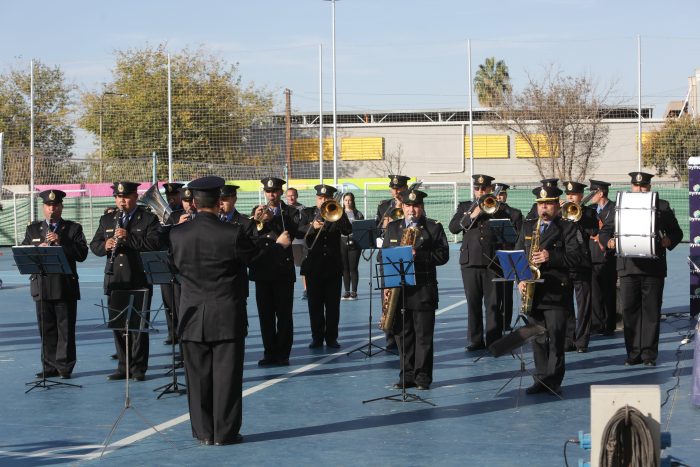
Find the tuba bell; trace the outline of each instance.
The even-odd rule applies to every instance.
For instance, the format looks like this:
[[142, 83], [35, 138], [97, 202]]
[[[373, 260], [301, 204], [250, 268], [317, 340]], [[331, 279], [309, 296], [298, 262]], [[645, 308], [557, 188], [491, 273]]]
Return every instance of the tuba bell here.
[[157, 216], [162, 224], [165, 224], [172, 212], [172, 208], [168, 204], [159, 191], [157, 184], [154, 184], [144, 193], [138, 198], [137, 202], [149, 208], [151, 212]]

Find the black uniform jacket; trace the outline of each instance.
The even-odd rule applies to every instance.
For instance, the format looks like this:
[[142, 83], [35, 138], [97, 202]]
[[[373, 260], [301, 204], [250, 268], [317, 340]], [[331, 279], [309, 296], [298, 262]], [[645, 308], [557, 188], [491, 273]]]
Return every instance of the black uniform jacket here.
[[495, 255], [495, 250], [503, 248], [503, 245], [495, 243], [495, 239], [489, 225], [489, 219], [510, 219], [510, 217], [504, 210], [499, 209], [492, 217], [482, 212], [472, 221], [466, 214], [472, 205], [472, 201], [468, 201], [459, 203], [458, 207], [449, 224], [449, 231], [454, 234], [463, 233], [463, 237], [462, 244], [460, 248], [460, 265], [463, 267], [482, 267], [491, 265], [495, 268], [495, 264], [492, 261]]
[[[436, 275], [436, 267], [445, 264], [449, 259], [449, 246], [443, 226], [435, 220], [422, 217], [417, 222], [420, 233], [416, 240], [414, 247], [416, 251], [414, 263], [416, 286], [406, 287], [406, 308], [413, 310], [435, 311], [438, 306], [438, 283]], [[382, 248], [400, 247], [400, 243], [406, 223], [401, 219], [389, 223]], [[392, 265], [385, 265], [382, 269], [386, 272]]]
[[[268, 222], [263, 223], [263, 227], [259, 232], [255, 226], [252, 230], [253, 239], [259, 248], [263, 249], [275, 244], [279, 235], [286, 229], [293, 240], [297, 235], [299, 216], [299, 210], [280, 202], [281, 215], [275, 216]], [[296, 273], [293, 256], [292, 248], [284, 249], [284, 255], [280, 261], [272, 261], [264, 256], [250, 264], [249, 271], [250, 281], [273, 281], [296, 282]]]
[[523, 221], [523, 216], [522, 212], [518, 209], [508, 205], [507, 203], [501, 203], [500, 206], [501, 211], [503, 211], [510, 220], [514, 227], [515, 231], [519, 234], [521, 230]]
[[117, 224], [115, 217], [119, 211], [103, 215], [100, 219], [98, 228], [90, 244], [91, 251], [97, 256], [111, 256], [114, 252], [116, 255], [110, 275], [109, 259], [105, 267], [104, 292], [108, 295], [113, 290], [124, 290], [148, 287], [148, 283], [143, 268], [140, 256], [140, 252], [159, 250], [162, 242], [161, 227], [157, 216], [149, 212], [143, 206], [138, 206], [125, 228], [129, 233], [125, 240], [121, 240], [116, 251], [108, 252], [105, 248], [105, 244], [108, 239], [114, 236], [115, 228]]
[[[88, 248], [81, 224], [69, 220], [61, 219], [57, 228], [57, 233], [59, 237], [59, 242], [67, 258], [72, 271], [71, 275], [57, 274], [49, 274], [43, 279], [38, 275], [30, 275], [30, 291], [34, 301], [45, 300], [80, 300], [80, 293], [76, 262], [82, 262], [87, 258]], [[46, 221], [37, 221], [32, 223], [27, 227], [25, 237], [21, 245], [38, 245], [44, 242], [49, 229]]]
[[248, 279], [244, 267], [259, 254], [274, 256], [271, 260], [280, 259], [284, 249], [279, 245], [260, 251], [246, 234], [242, 226], [221, 222], [216, 215], [206, 212], [199, 212], [194, 219], [172, 228], [170, 237], [173, 260], [180, 276], [181, 294], [178, 312], [179, 324], [179, 334], [183, 340], [198, 342], [214, 342], [241, 338], [247, 335], [247, 316], [244, 307], [237, 306], [237, 301], [246, 300]]
[[599, 214], [597, 211], [598, 204], [594, 204], [587, 206], [597, 213], [598, 227], [599, 243], [592, 239], [589, 242], [592, 263], [602, 263], [615, 256], [615, 249], [607, 247], [608, 241], [614, 237], [615, 225], [615, 202], [609, 201]]
[[255, 235], [256, 223], [251, 219], [242, 214], [237, 210], [235, 210], [232, 216], [230, 223], [236, 225], [241, 225], [244, 230], [249, 237], [253, 237]]
[[[547, 250], [549, 254], [549, 260], [539, 266], [541, 277], [545, 282], [535, 284], [535, 294], [532, 308], [547, 309], [569, 309], [571, 298], [571, 281], [569, 277], [569, 270], [584, 260], [578, 237], [580, 234], [577, 226], [572, 223], [557, 217], [551, 223], [547, 229], [540, 237], [540, 250]], [[528, 257], [536, 220], [526, 220], [523, 224], [522, 231], [515, 248], [519, 250], [524, 250]]]
[[[309, 207], [301, 211], [297, 238], [306, 238], [305, 242], [304, 257], [301, 267], [301, 275], [324, 274], [335, 276], [342, 276], [342, 266], [340, 252], [340, 235], [349, 235], [352, 231], [352, 227], [347, 215], [343, 212], [341, 218], [335, 222], [326, 222], [320, 233], [311, 226], [311, 222], [318, 216], [320, 219], [320, 210], [316, 207]], [[313, 249], [309, 248], [318, 233], [319, 237]]]
[[662, 237], [662, 233], [671, 240], [671, 244], [668, 249], [671, 250], [683, 239], [683, 233], [680, 227], [673, 211], [667, 201], [659, 198], [656, 213], [656, 258], [645, 258], [617, 257], [617, 269], [619, 277], [638, 274], [643, 275], [661, 277], [666, 277], [667, 273], [666, 252], [666, 248], [662, 247], [660, 243]]
[[582, 255], [582, 261], [576, 265], [570, 271], [572, 279], [583, 280], [588, 278], [592, 269], [591, 254], [591, 247], [598, 248], [595, 242], [591, 242], [590, 237], [597, 235], [599, 231], [597, 215], [595, 209], [587, 206], [583, 206], [581, 219], [573, 224], [578, 228], [577, 239]]
[[376, 214], [375, 219], [378, 225], [380, 225], [383, 218], [391, 213], [389, 212], [396, 207], [396, 200], [393, 198], [390, 199], [387, 199], [380, 202], [378, 206]]

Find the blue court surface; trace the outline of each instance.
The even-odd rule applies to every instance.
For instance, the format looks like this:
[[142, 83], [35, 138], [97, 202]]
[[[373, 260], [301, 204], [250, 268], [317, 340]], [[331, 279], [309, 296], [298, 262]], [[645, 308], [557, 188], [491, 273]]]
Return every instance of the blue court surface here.
[[[104, 464], [109, 465], [400, 465], [541, 466], [564, 465], [564, 441], [590, 429], [590, 384], [660, 384], [663, 403], [661, 429], [672, 433], [672, 447], [662, 453], [688, 465], [700, 465], [700, 410], [691, 404], [693, 344], [680, 343], [693, 324], [688, 318], [688, 286], [687, 245], [681, 244], [670, 256], [664, 299], [664, 313], [658, 367], [624, 367], [625, 352], [621, 332], [612, 337], [594, 336], [588, 354], [568, 353], [562, 400], [545, 394], [526, 396], [523, 389], [531, 384], [531, 377], [515, 378], [500, 394], [496, 393], [520, 367], [512, 356], [480, 358], [466, 353], [466, 307], [458, 263], [458, 245], [452, 245], [450, 263], [439, 268], [440, 306], [436, 323], [434, 384], [429, 391], [413, 391], [436, 405], [384, 400], [363, 404], [364, 400], [397, 393], [390, 387], [398, 378], [398, 358], [385, 352], [367, 357], [361, 353], [345, 354], [368, 343], [369, 264], [361, 261], [360, 300], [341, 302], [340, 352], [308, 350], [310, 336], [307, 303], [301, 300], [301, 282], [296, 283], [295, 313], [295, 342], [290, 367], [260, 369], [256, 364], [263, 354], [253, 290], [248, 303], [250, 324], [244, 378], [244, 443], [227, 447], [201, 446], [191, 437], [186, 396], [166, 396], [157, 401], [154, 389], [169, 382], [170, 347], [162, 344], [167, 332], [162, 314], [156, 322], [161, 334], [151, 335], [151, 359], [146, 381], [130, 384], [133, 411], [128, 409], [101, 461], [102, 443], [124, 406], [125, 382], [109, 382], [105, 377], [117, 367], [110, 357], [114, 350], [111, 332], [103, 328], [100, 308], [104, 260], [91, 255], [79, 268], [83, 298], [79, 303], [77, 332], [79, 360], [71, 381], [83, 388], [36, 389], [25, 395], [26, 385], [40, 369], [39, 342], [34, 305], [29, 296], [28, 279], [17, 274], [9, 249], [1, 249], [0, 276], [5, 285], [0, 290], [0, 465]], [[371, 331], [377, 345], [385, 340], [376, 327], [381, 306], [374, 291]], [[574, 444], [567, 447], [569, 466], [590, 456]], [[154, 309], [161, 301], [158, 290], [153, 301]], [[524, 354], [532, 369], [530, 350]]]

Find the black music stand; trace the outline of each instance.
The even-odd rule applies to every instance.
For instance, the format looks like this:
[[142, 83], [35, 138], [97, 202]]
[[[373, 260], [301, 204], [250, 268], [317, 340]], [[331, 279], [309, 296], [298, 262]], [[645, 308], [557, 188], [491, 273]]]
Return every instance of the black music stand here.
[[[62, 246], [14, 246], [12, 250], [14, 260], [20, 274], [25, 275], [35, 274], [40, 276], [40, 281], [46, 280], [47, 274], [73, 274]], [[39, 322], [40, 332], [40, 349], [42, 377], [33, 382], [25, 383], [30, 387], [25, 394], [36, 388], [50, 389], [56, 387], [72, 387], [83, 388], [79, 385], [61, 382], [47, 379], [44, 363], [44, 315], [43, 300], [40, 300]]]
[[[367, 259], [369, 263], [369, 305], [368, 340], [366, 344], [347, 353], [348, 356], [355, 352], [359, 352], [363, 354], [367, 357], [371, 357], [383, 351], [389, 353], [393, 353], [385, 347], [378, 345], [373, 342], [372, 333], [373, 321], [372, 306], [373, 302], [372, 298], [373, 292], [372, 282], [373, 276], [373, 258], [376, 247], [376, 240], [379, 236], [381, 229], [376, 225], [374, 220], [361, 220], [352, 222], [352, 237], [355, 244], [360, 250], [369, 250], [369, 257]], [[373, 348], [378, 349], [373, 353]]]
[[[401, 287], [402, 305], [401, 311], [402, 321], [402, 333], [405, 329], [405, 316], [406, 312], [405, 301], [405, 294], [406, 286], [416, 286], [412, 247], [405, 246], [382, 249], [382, 260], [377, 266], [377, 285], [380, 290], [397, 287]], [[436, 404], [406, 391], [404, 360], [405, 339], [401, 339], [401, 345], [399, 345], [399, 351], [401, 374], [401, 383], [402, 389], [401, 393], [365, 400], [362, 404], [380, 400], [387, 400], [403, 402], [422, 402], [436, 407]]]
[[[515, 378], [519, 376], [519, 383], [515, 406], [518, 407], [520, 394], [522, 387], [522, 379], [526, 374], [530, 376], [554, 395], [563, 400], [564, 399], [527, 368], [523, 353], [523, 347], [525, 343], [546, 333], [546, 328], [536, 324], [530, 324], [526, 316], [521, 310], [510, 333], [490, 345], [489, 350], [496, 358], [508, 353], [519, 360], [521, 366], [512, 375], [499, 389], [494, 396], [498, 396]], [[496, 254], [503, 271], [503, 278], [492, 279], [496, 282], [503, 282], [512, 281], [519, 282], [523, 281], [535, 283], [543, 283], [544, 279], [535, 279], [531, 270], [524, 250], [497, 250]], [[521, 319], [524, 324], [521, 328], [517, 326]], [[517, 349], [517, 354], [513, 351]]]
[[[130, 333], [135, 332], [149, 332], [151, 328], [150, 322], [147, 317], [150, 289], [134, 289], [132, 290], [116, 290], [111, 292], [108, 306], [101, 305], [105, 324], [108, 328], [123, 330], [125, 337], [126, 358], [125, 367], [126, 371], [125, 386], [125, 400], [123, 408], [114, 423], [104, 442], [100, 458], [103, 456], [113, 435], [128, 409], [132, 410], [144, 423], [165, 437], [164, 433], [161, 432], [132, 405], [130, 395], [130, 356], [131, 351], [130, 342]], [[103, 314], [107, 308], [108, 317]]]
[[[143, 266], [148, 282], [153, 285], [160, 284], [171, 284], [171, 302], [174, 306], [175, 300], [175, 286], [179, 283], [176, 270], [169, 260], [168, 251], [151, 251], [140, 253]], [[154, 392], [162, 391], [156, 399], [160, 399], [164, 394], [175, 394], [179, 395], [186, 394], [186, 385], [178, 383], [176, 371], [177, 366], [176, 362], [175, 339], [175, 330], [173, 327], [171, 339], [171, 349], [172, 365], [171, 369], [166, 375], [172, 372], [172, 382], [154, 389]], [[173, 314], [176, 310], [168, 310]]]

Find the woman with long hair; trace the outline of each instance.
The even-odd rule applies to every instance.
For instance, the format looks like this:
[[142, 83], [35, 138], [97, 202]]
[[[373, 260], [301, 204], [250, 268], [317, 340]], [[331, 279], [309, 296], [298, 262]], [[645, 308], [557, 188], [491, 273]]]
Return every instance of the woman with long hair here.
[[[361, 251], [354, 242], [352, 238], [352, 234], [345, 236], [341, 236], [341, 259], [343, 270], [343, 277], [344, 293], [341, 300], [357, 300], [357, 290], [359, 278], [358, 269]], [[350, 192], [344, 194], [343, 199], [343, 207], [346, 214], [351, 222], [358, 220], [364, 220], [364, 216], [356, 207], [354, 194]]]

